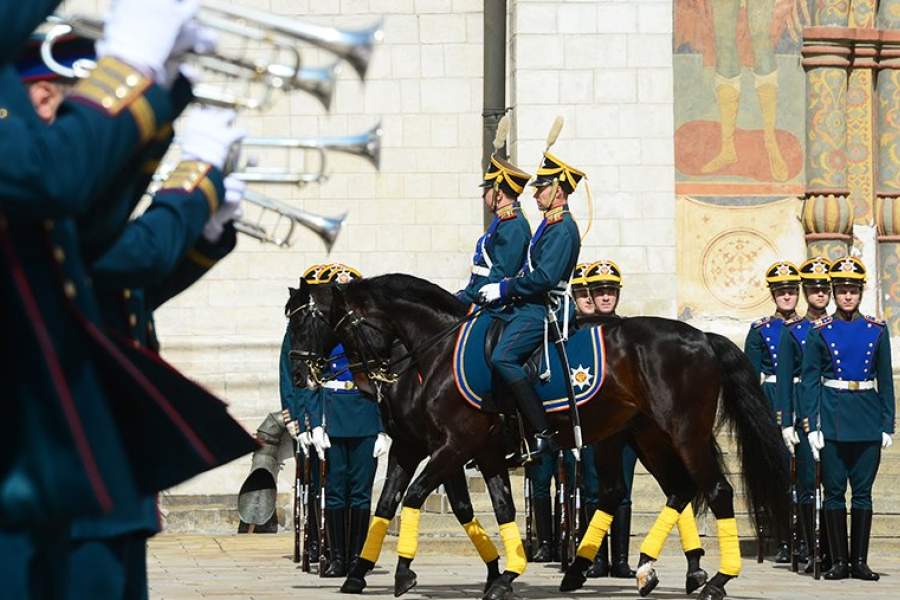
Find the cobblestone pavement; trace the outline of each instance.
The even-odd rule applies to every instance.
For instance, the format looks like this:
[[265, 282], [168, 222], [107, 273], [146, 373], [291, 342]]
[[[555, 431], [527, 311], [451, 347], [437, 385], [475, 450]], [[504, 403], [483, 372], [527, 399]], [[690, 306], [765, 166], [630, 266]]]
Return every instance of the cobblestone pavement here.
[[[292, 536], [280, 535], [209, 536], [162, 535], [150, 541], [148, 556], [151, 600], [218, 599], [308, 599], [345, 598], [337, 593], [341, 580], [320, 579], [313, 574], [303, 574], [291, 560]], [[743, 576], [729, 584], [729, 600], [775, 599], [839, 599], [871, 598], [900, 599], [900, 557], [894, 544], [880, 546], [876, 543], [870, 561], [872, 568], [882, 573], [882, 581], [874, 583], [849, 580], [838, 582], [815, 582], [809, 577], [801, 577], [769, 562], [760, 565], [745, 556]], [[419, 585], [404, 596], [405, 600], [480, 598], [484, 569], [473, 550], [461, 551], [457, 545], [442, 553], [440, 543], [422, 540], [420, 553], [413, 566], [418, 575]], [[557, 598], [638, 598], [632, 581], [626, 580], [590, 580], [584, 589], [574, 594], [560, 594], [557, 588], [561, 575], [554, 566], [532, 564], [516, 586], [517, 597], [530, 600]], [[686, 597], [682, 588], [684, 559], [676, 552], [677, 544], [669, 543], [673, 547], [658, 564], [662, 584], [649, 598], [672, 600]], [[388, 538], [379, 566], [369, 577], [364, 597], [370, 599], [393, 598], [394, 539]], [[704, 559], [703, 566], [712, 574], [718, 559], [714, 547]]]

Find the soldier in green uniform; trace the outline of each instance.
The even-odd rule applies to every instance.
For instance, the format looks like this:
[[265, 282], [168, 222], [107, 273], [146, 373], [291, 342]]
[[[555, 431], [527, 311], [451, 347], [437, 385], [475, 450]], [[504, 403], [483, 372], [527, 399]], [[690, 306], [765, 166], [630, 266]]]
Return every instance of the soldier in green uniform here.
[[[866, 565], [873, 513], [871, 491], [879, 467], [881, 451], [892, 446], [895, 411], [889, 334], [883, 321], [860, 314], [859, 307], [866, 278], [865, 267], [859, 259], [849, 256], [835, 260], [829, 269], [836, 309], [835, 314], [817, 320], [807, 338], [803, 355], [799, 400], [803, 431], [809, 442], [814, 458], [821, 460], [825, 493], [824, 509], [832, 566], [823, 576], [830, 580], [852, 578], [875, 581], [880, 577]], [[848, 479], [852, 490], [850, 548], [848, 553], [845, 493]]]
[[[782, 415], [777, 411], [776, 394], [776, 371], [778, 364], [778, 347], [787, 321], [793, 322], [796, 316], [796, 308], [799, 298], [799, 288], [801, 280], [798, 268], [790, 261], [777, 261], [766, 270], [766, 281], [775, 305], [775, 314], [761, 318], [752, 324], [746, 337], [744, 350], [755, 371], [759, 373], [763, 391], [770, 402], [776, 423], [781, 423]], [[790, 547], [788, 541], [780, 540], [775, 562], [781, 564], [790, 562]], [[790, 459], [786, 452], [785, 460]]]
[[798, 553], [800, 562], [807, 562], [804, 572], [810, 573], [814, 567], [809, 550], [814, 544], [814, 501], [815, 467], [811, 451], [806, 436], [799, 437], [797, 432], [801, 426], [798, 405], [798, 394], [803, 352], [813, 323], [825, 315], [831, 296], [829, 269], [832, 263], [823, 257], [814, 257], [803, 262], [799, 268], [804, 296], [807, 302], [807, 311], [804, 317], [795, 317], [784, 322], [788, 332], [782, 332], [778, 348], [778, 365], [776, 369], [776, 414], [780, 414], [781, 418], [779, 423], [786, 446], [791, 454], [796, 453], [797, 467], [797, 501], [800, 507], [800, 524], [802, 533], [801, 546]]
[[[327, 460], [327, 475], [325, 485], [325, 518], [328, 531], [329, 565], [324, 577], [345, 577], [362, 549], [368, 529], [371, 507], [371, 496], [378, 457], [387, 452], [389, 441], [384, 431], [377, 402], [364, 394], [354, 384], [352, 375], [346, 367], [350, 363], [344, 355], [343, 346], [339, 344], [330, 353], [326, 375], [333, 376], [317, 392], [308, 405], [312, 430], [312, 440], [320, 459]], [[339, 285], [362, 277], [358, 270], [341, 264], [332, 264], [320, 274], [321, 283], [328, 285]]]

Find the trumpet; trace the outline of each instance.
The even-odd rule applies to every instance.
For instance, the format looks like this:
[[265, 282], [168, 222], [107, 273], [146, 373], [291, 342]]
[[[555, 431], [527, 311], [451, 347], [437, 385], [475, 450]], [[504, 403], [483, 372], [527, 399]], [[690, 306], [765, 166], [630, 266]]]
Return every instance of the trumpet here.
[[283, 150], [289, 152], [296, 149], [313, 152], [317, 155], [317, 169], [303, 172], [292, 170], [289, 165], [283, 168], [264, 168], [256, 166], [256, 160], [252, 158], [243, 158], [236, 168], [233, 174], [246, 182], [282, 184], [293, 184], [301, 187], [312, 183], [324, 183], [327, 179], [327, 152], [332, 151], [365, 158], [377, 171], [380, 167], [381, 147], [383, 132], [380, 122], [367, 131], [356, 135], [312, 138], [285, 138], [247, 137], [242, 142], [242, 148], [258, 148], [266, 150]]
[[[338, 236], [347, 214], [343, 213], [337, 217], [327, 217], [314, 214], [294, 207], [249, 189], [244, 191], [244, 200], [261, 209], [255, 222], [244, 217], [234, 222], [235, 229], [264, 243], [270, 243], [282, 248], [291, 247], [297, 224], [314, 232], [324, 243], [329, 253]], [[271, 213], [276, 215], [275, 223], [267, 227], [262, 222], [266, 215]]]

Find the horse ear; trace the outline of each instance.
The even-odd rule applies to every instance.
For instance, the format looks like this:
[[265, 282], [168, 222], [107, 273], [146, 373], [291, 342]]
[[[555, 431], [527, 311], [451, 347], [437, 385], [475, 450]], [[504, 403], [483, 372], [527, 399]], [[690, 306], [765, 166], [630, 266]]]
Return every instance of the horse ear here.
[[301, 290], [293, 288], [292, 287], [288, 287], [289, 293], [289, 297], [292, 298]]

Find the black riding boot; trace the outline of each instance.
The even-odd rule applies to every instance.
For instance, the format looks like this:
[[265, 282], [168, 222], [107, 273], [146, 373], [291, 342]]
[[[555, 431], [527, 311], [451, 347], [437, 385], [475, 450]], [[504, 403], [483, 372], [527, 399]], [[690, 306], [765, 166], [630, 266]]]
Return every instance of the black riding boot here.
[[819, 509], [820, 529], [820, 537], [819, 541], [820, 545], [821, 563], [820, 567], [822, 572], [830, 570], [832, 565], [830, 545], [830, 542], [828, 534], [828, 523], [825, 517], [825, 513], [824, 509]]
[[867, 563], [867, 558], [873, 513], [871, 509], [851, 509], [851, 531], [850, 562], [851, 578], [869, 581], [878, 581], [880, 577], [878, 573], [872, 572]]
[[822, 575], [827, 580], [836, 580], [845, 579], [849, 577], [848, 559], [846, 509], [830, 510], [824, 511], [831, 556], [831, 568]]
[[370, 517], [370, 511], [366, 509], [350, 509], [349, 533], [348, 556], [349, 571], [353, 571], [358, 558], [366, 539]]
[[529, 381], [524, 379], [512, 383], [508, 386], [516, 401], [517, 407], [532, 431], [536, 432], [534, 442], [530, 452], [529, 459], [543, 453], [554, 455], [559, 449], [555, 439], [556, 432], [551, 430], [548, 425], [542, 402], [537, 395]]
[[806, 563], [801, 562], [799, 572], [808, 574], [813, 573], [815, 558], [815, 527], [814, 518], [815, 516], [813, 504], [800, 504], [800, 521], [802, 536], [806, 546], [808, 555]]
[[533, 554], [531, 562], [540, 563], [550, 562], [552, 558], [552, 533], [553, 531], [550, 498], [537, 498], [533, 500], [533, 505], [535, 524], [537, 532], [538, 545]]
[[347, 573], [347, 564], [345, 556], [346, 549], [345, 534], [346, 530], [345, 525], [347, 514], [347, 509], [326, 509], [325, 514], [327, 530], [327, 539], [329, 547], [329, 564], [323, 576], [336, 578], [339, 577], [345, 577]]
[[632, 509], [630, 505], [620, 506], [616, 510], [612, 524], [611, 539], [610, 577], [619, 578], [633, 578], [637, 573], [629, 567], [628, 563]]

